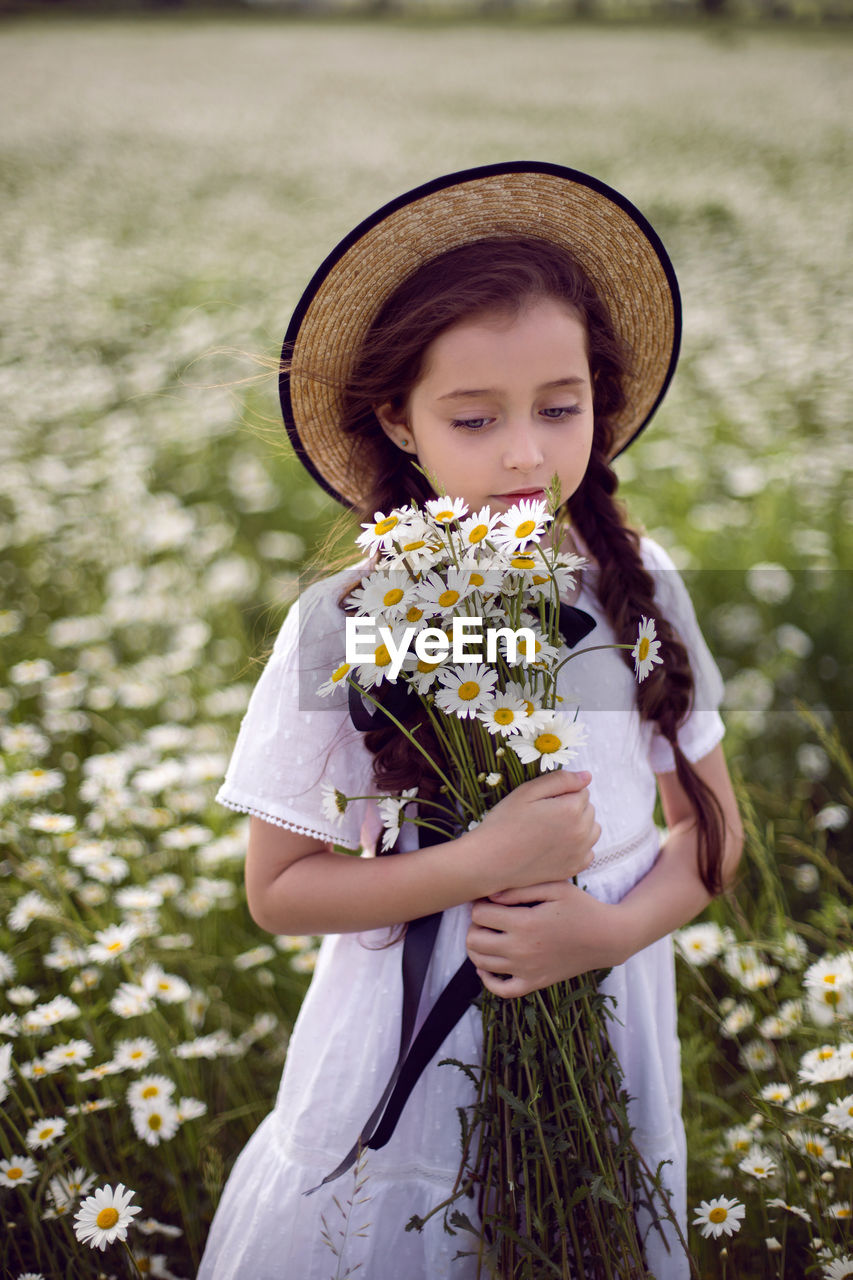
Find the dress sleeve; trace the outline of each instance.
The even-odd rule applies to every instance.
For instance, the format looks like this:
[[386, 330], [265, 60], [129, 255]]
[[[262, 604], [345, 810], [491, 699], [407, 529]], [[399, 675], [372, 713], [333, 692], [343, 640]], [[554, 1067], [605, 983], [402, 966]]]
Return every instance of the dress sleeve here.
[[[724, 691], [723, 680], [701, 632], [689, 594], [681, 576], [667, 553], [651, 539], [643, 538], [641, 547], [644, 564], [654, 578], [656, 603], [662, 616], [672, 625], [687, 650], [694, 679], [694, 695], [692, 705], [684, 722], [678, 729], [678, 743], [687, 758], [693, 763], [709, 753], [721, 740], [724, 734], [724, 725], [718, 710]], [[672, 748], [655, 727], [650, 748], [650, 763], [655, 773], [675, 772], [675, 762]]]
[[372, 780], [372, 757], [349, 719], [345, 685], [330, 697], [319, 697], [316, 691], [342, 661], [344, 650], [344, 619], [326, 582], [305, 592], [291, 607], [249, 703], [217, 801], [229, 808], [259, 817], [272, 824], [352, 849], [358, 849], [367, 805], [364, 799], [351, 802], [343, 815], [338, 815], [326, 796], [330, 785], [347, 796], [363, 796], [376, 790]]

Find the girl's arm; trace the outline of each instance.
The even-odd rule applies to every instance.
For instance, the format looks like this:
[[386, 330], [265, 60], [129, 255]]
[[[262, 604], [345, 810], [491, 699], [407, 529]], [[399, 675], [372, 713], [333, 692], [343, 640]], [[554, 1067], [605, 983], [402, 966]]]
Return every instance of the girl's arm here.
[[[695, 817], [689, 800], [674, 772], [657, 776], [668, 835], [653, 867], [618, 904], [603, 904], [578, 887], [561, 881], [503, 893], [475, 904], [467, 949], [487, 988], [502, 996], [515, 997], [592, 969], [612, 967], [697, 916], [712, 899], [699, 877]], [[722, 875], [725, 886], [731, 884], [739, 861], [743, 838], [738, 808], [722, 749], [720, 745], [693, 766], [700, 776], [713, 790], [721, 806], [726, 830]], [[535, 903], [523, 912], [516, 909], [523, 903]], [[511, 978], [494, 977], [500, 973], [512, 974]]]
[[523, 784], [493, 808], [478, 827], [456, 839], [417, 851], [376, 858], [361, 858], [335, 853], [330, 845], [252, 817], [245, 873], [249, 909], [261, 928], [277, 934], [314, 934], [361, 931], [394, 925], [488, 895], [508, 885], [522, 887], [575, 874], [589, 865], [600, 832], [588, 795], [589, 774], [555, 770]]

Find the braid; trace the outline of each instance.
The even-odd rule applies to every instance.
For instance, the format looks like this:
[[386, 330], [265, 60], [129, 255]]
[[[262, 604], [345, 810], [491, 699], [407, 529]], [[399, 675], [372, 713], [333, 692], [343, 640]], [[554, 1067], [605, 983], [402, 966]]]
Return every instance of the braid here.
[[[654, 579], [642, 564], [638, 532], [626, 525], [621, 506], [614, 497], [619, 482], [600, 447], [594, 444], [587, 472], [580, 487], [568, 502], [571, 517], [599, 566], [597, 594], [619, 644], [634, 641], [640, 616], [654, 617], [663, 660], [637, 688], [637, 704], [642, 719], [654, 721], [673, 749], [677, 776], [697, 815], [698, 857], [701, 878], [709, 893], [716, 894], [722, 889], [721, 872], [724, 838], [724, 822], [721, 807], [712, 790], [703, 782], [677, 743], [677, 730], [692, 707], [694, 682], [687, 651], [668, 620], [662, 616], [656, 603]], [[633, 664], [629, 649], [621, 649], [620, 654], [629, 667]]]

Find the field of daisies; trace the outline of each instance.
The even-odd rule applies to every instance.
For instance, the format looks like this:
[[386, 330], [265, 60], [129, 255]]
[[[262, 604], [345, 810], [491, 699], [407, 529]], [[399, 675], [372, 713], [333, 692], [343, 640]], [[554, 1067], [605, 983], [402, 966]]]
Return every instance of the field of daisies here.
[[193, 1277], [217, 1197], [237, 1152], [270, 1106], [318, 940], [263, 935], [247, 915], [241, 879], [245, 821], [212, 803], [246, 701], [301, 571], [334, 512], [288, 456], [277, 421], [274, 380], [265, 369], [301, 289], [328, 248], [379, 203], [440, 172], [517, 156], [550, 159], [592, 172], [631, 196], [659, 230], [676, 264], [686, 305], [682, 370], [657, 421], [618, 464], [632, 512], [684, 568], [703, 627], [725, 675], [728, 755], [741, 787], [748, 840], [740, 889], [677, 937], [690, 1186], [690, 1242], [702, 1277], [853, 1277], [853, 972], [850, 721], [851, 414], [849, 252], [849, 36], [673, 29], [204, 22], [169, 21], [7, 23], [0, 31], [3, 296], [0, 300], [0, 1187], [0, 1271], [14, 1280], [107, 1276]]

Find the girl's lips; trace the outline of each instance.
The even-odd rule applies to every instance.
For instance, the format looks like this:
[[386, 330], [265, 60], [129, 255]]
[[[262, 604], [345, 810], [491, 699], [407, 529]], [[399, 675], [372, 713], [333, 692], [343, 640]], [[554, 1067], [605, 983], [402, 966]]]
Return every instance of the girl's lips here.
[[515, 500], [533, 497], [544, 496], [545, 491], [541, 488], [532, 488], [530, 489], [520, 490], [509, 493], [497, 494], [494, 496], [500, 499], [508, 499]]

